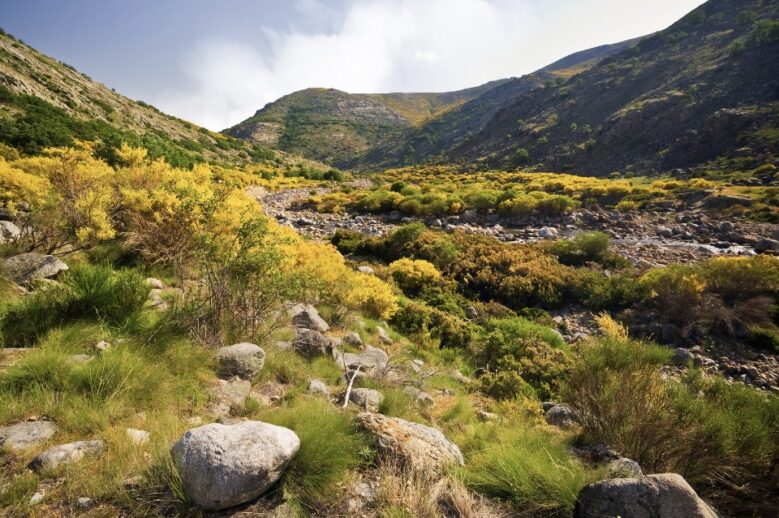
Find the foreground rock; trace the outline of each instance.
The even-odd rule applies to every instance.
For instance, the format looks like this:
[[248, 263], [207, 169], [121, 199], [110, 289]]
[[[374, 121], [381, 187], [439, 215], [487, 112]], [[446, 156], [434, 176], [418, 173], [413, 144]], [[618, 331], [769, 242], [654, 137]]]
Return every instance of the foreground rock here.
[[38, 445], [53, 437], [57, 430], [57, 426], [53, 423], [49, 421], [27, 421], [4, 427], [0, 427], [0, 447], [7, 448], [12, 451], [21, 451]]
[[260, 496], [281, 478], [300, 446], [299, 438], [292, 430], [258, 421], [246, 421], [235, 425], [210, 424], [190, 430], [172, 447], [171, 452], [185, 491], [189, 498], [200, 507], [207, 510], [217, 510], [229, 508], [252, 500]]
[[704, 501], [702, 501], [681, 475], [669, 473], [652, 475], [641, 478], [620, 478], [600, 481], [587, 486], [580, 492], [574, 514], [576, 518], [600, 518], [605, 516], [639, 518], [716, 518], [716, 514]]
[[384, 399], [383, 394], [376, 390], [367, 388], [354, 388], [350, 393], [349, 401], [367, 412], [378, 412], [380, 406]]
[[428, 475], [440, 474], [447, 466], [452, 464], [463, 465], [464, 459], [457, 445], [451, 442], [437, 429], [420, 424], [407, 421], [399, 418], [389, 417], [380, 414], [360, 413], [357, 418], [359, 424], [376, 437], [379, 450], [384, 454], [399, 459], [418, 472]]
[[378, 348], [373, 347], [369, 345], [365, 345], [361, 353], [336, 353], [334, 358], [339, 367], [344, 367], [348, 370], [358, 370], [367, 371], [377, 368], [385, 368], [389, 362], [389, 357], [386, 352]]
[[320, 355], [326, 355], [331, 348], [331, 341], [319, 331], [307, 329], [301, 329], [297, 334], [292, 343], [292, 348], [303, 356], [310, 358]]
[[572, 408], [566, 404], [557, 404], [549, 408], [545, 413], [545, 418], [548, 424], [563, 428], [568, 428], [576, 425], [576, 417]]
[[29, 465], [30, 469], [38, 472], [43, 470], [54, 469], [64, 465], [78, 461], [88, 455], [99, 455], [105, 448], [105, 443], [101, 440], [89, 440], [85, 441], [78, 441], [53, 447], [43, 451], [37, 456], [33, 460]]
[[11, 280], [19, 285], [26, 284], [35, 279], [41, 279], [54, 277], [61, 272], [68, 270], [68, 266], [63, 262], [54, 256], [30, 252], [14, 256], [9, 258], [4, 261], [4, 265], [6, 273]]
[[293, 325], [297, 328], [314, 330], [323, 333], [327, 332], [329, 329], [329, 325], [321, 318], [316, 309], [312, 305], [306, 304], [298, 304], [290, 310]]
[[224, 379], [228, 379], [234, 376], [238, 376], [242, 379], [250, 379], [259, 373], [264, 365], [265, 359], [265, 354], [264, 350], [255, 344], [247, 343], [239, 343], [229, 346], [220, 348], [217, 352], [216, 357], [218, 365], [218, 376]]

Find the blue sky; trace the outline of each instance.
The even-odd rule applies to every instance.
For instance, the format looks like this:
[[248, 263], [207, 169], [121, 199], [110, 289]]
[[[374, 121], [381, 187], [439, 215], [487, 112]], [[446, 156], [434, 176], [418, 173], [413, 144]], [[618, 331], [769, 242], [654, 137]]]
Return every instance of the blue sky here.
[[235, 124], [277, 97], [305, 87], [333, 87], [353, 92], [418, 91], [446, 91], [472, 86], [494, 79], [525, 74], [577, 50], [647, 34], [664, 28], [703, 2], [697, 0], [183, 0], [0, 0], [0, 26], [43, 52], [72, 65], [123, 94], [151, 103], [165, 111], [216, 130]]

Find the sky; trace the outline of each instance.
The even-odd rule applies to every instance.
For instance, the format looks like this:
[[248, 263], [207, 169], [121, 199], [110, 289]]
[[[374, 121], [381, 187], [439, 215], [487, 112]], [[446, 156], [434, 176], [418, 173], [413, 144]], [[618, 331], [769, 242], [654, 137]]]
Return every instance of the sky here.
[[450, 91], [529, 73], [573, 52], [644, 35], [665, 28], [704, 1], [700, 0], [113, 0], [0, 0], [0, 26], [35, 48], [70, 65], [123, 94], [153, 104], [161, 110], [217, 131], [232, 126], [280, 96], [308, 87], [331, 87], [355, 93]]

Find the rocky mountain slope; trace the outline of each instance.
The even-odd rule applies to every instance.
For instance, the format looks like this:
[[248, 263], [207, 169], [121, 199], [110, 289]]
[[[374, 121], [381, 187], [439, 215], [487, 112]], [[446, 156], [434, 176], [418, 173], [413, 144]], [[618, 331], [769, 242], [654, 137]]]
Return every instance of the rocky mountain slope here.
[[340, 164], [373, 147], [401, 134], [405, 130], [423, 121], [452, 109], [506, 81], [496, 81], [477, 87], [453, 92], [429, 93], [352, 94], [333, 89], [313, 88], [295, 92], [267, 105], [250, 118], [226, 130], [226, 134], [333, 164]]
[[[500, 109], [483, 130], [451, 148], [445, 139], [437, 150], [444, 160], [465, 162], [480, 161], [489, 166], [536, 165], [545, 169], [574, 171], [585, 174], [605, 175], [615, 172], [653, 173], [703, 164], [718, 159], [727, 159], [732, 167], [751, 167], [776, 160], [779, 119], [779, 2], [711, 0], [665, 30], [643, 40], [636, 45], [563, 82], [516, 97]], [[432, 152], [424, 156], [414, 155], [417, 161], [434, 156]], [[393, 160], [400, 163], [405, 157], [397, 154]]]
[[550, 84], [563, 81], [572, 76], [593, 66], [603, 59], [634, 45], [638, 40], [629, 40], [624, 42], [601, 46], [572, 54], [533, 73], [517, 78], [512, 78], [498, 84], [462, 105], [405, 132], [400, 136], [370, 150], [365, 156], [354, 159], [348, 165], [353, 166], [368, 165], [372, 167], [392, 166], [410, 163], [417, 163], [439, 155], [444, 150], [449, 149], [481, 131], [502, 107], [515, 97]]
[[[164, 156], [174, 165], [188, 166], [199, 161], [217, 161], [240, 163], [277, 158], [275, 153], [256, 145], [207, 130], [189, 122], [170, 116], [143, 102], [130, 99], [56, 59], [44, 55], [0, 29], [0, 143], [20, 150], [24, 153], [37, 154], [45, 147], [73, 145], [74, 140], [95, 141], [109, 160], [113, 155], [112, 151], [123, 141], [148, 148], [151, 156]], [[278, 155], [282, 161], [297, 161], [282, 154]]]

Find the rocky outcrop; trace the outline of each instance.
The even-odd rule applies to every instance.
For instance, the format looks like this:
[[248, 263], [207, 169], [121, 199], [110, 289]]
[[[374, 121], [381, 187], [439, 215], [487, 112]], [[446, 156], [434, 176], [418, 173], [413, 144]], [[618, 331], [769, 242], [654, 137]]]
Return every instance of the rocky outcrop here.
[[293, 325], [297, 328], [302, 329], [308, 329], [324, 333], [329, 330], [329, 325], [320, 316], [315, 308], [309, 304], [299, 304], [294, 306], [290, 311]]
[[585, 487], [579, 494], [574, 515], [577, 518], [600, 518], [605, 516], [639, 518], [717, 518], [716, 514], [696, 493], [680, 475], [669, 473], [652, 475], [641, 478], [619, 478], [600, 481]]
[[21, 451], [39, 445], [54, 436], [58, 429], [53, 422], [40, 420], [42, 421], [27, 421], [4, 427], [0, 427], [0, 448], [4, 447], [12, 451]]
[[206, 510], [217, 510], [229, 508], [252, 500], [260, 496], [281, 478], [300, 447], [300, 440], [292, 430], [258, 421], [247, 421], [231, 425], [211, 424], [190, 430], [172, 447], [171, 454], [187, 496], [197, 505]]
[[303, 329], [298, 331], [295, 338], [292, 343], [292, 347], [295, 351], [308, 358], [311, 358], [320, 355], [326, 355], [331, 348], [331, 341], [319, 331], [307, 329]]
[[420, 424], [407, 421], [399, 418], [370, 413], [360, 413], [357, 418], [358, 424], [375, 436], [378, 448], [384, 454], [400, 460], [405, 464], [418, 472], [432, 476], [440, 473], [449, 465], [464, 465], [464, 459], [458, 447], [447, 439], [442, 432], [434, 428]]
[[545, 418], [548, 424], [563, 428], [568, 428], [576, 425], [576, 417], [572, 408], [566, 404], [556, 404], [550, 407], [545, 413]]
[[85, 441], [78, 441], [53, 447], [43, 451], [33, 459], [29, 466], [33, 470], [37, 472], [50, 469], [55, 469], [61, 466], [71, 463], [76, 462], [89, 455], [97, 455], [103, 452], [106, 446], [103, 440], [89, 440]]
[[249, 343], [239, 343], [233, 345], [221, 348], [217, 350], [216, 357], [218, 366], [217, 371], [219, 376], [224, 379], [228, 379], [234, 376], [238, 376], [242, 379], [250, 379], [257, 375], [264, 365], [265, 359], [265, 352], [259, 346]]
[[61, 272], [68, 270], [68, 266], [63, 262], [54, 256], [50, 255], [44, 255], [32, 252], [29, 252], [7, 258], [4, 262], [4, 268], [9, 278], [14, 282], [21, 285], [26, 284], [35, 279], [41, 279], [54, 277]]

